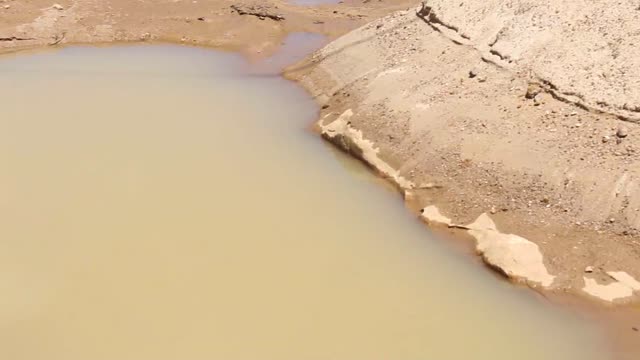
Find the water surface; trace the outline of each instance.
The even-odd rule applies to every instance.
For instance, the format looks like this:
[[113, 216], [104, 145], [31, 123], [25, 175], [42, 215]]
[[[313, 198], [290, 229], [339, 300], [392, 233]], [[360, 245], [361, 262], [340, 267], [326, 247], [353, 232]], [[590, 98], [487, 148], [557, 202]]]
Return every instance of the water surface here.
[[406, 213], [397, 195], [383, 189], [364, 168], [330, 149], [306, 129], [317, 113], [311, 98], [293, 84], [277, 77], [253, 76], [242, 59], [233, 55], [185, 47], [147, 46], [142, 47], [78, 48], [0, 60], [0, 169], [0, 360], [164, 360], [234, 359], [455, 360], [606, 360], [594, 329], [577, 318], [539, 302], [529, 292], [504, 283], [430, 235], [421, 224]]

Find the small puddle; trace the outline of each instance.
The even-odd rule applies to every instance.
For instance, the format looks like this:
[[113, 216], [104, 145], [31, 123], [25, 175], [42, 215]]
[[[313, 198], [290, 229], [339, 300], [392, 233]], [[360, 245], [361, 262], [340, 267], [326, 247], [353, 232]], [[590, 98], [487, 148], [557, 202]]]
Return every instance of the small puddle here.
[[249, 67], [241, 57], [214, 51], [174, 46], [131, 46], [106, 48], [71, 47], [57, 52], [1, 59], [0, 190], [0, 359], [22, 360], [305, 359], [554, 360], [603, 360], [608, 358], [593, 327], [575, 316], [539, 301], [530, 292], [505, 283], [433, 237], [405, 209], [397, 194], [381, 190], [377, 180], [357, 162], [332, 151], [315, 135], [304, 131], [317, 115], [316, 105], [299, 87], [281, 78], [251, 76]]

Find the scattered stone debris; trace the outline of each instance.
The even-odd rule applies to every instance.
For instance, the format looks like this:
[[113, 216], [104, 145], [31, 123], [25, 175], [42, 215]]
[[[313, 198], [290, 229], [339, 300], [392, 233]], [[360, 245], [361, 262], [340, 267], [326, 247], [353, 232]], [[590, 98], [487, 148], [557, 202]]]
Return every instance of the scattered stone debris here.
[[284, 16], [275, 13], [271, 11], [270, 7], [262, 5], [231, 5], [231, 9], [235, 11], [240, 15], [246, 15], [258, 17], [260, 20], [264, 20], [266, 18], [276, 21], [281, 21], [285, 20]]

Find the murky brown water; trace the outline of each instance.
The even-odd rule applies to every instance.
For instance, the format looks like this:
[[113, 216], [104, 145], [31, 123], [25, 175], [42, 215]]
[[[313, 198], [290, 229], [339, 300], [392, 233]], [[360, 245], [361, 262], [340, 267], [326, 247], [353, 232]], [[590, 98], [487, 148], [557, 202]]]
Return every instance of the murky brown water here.
[[0, 359], [15, 360], [314, 359], [547, 360], [606, 360], [595, 330], [575, 317], [539, 302], [530, 293], [506, 284], [433, 237], [405, 211], [397, 195], [383, 189], [360, 165], [332, 151], [306, 128], [315, 116], [315, 105], [298, 87], [277, 77], [245, 76], [245, 63], [237, 56], [210, 51], [169, 46], [69, 48], [59, 52], [2, 59], [0, 67]]

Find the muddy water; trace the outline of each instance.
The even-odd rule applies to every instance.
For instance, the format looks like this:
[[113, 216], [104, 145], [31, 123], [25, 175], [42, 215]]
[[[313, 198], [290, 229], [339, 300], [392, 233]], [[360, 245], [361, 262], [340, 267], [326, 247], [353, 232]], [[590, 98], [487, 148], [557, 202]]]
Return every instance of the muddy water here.
[[401, 201], [358, 164], [341, 156], [305, 129], [317, 114], [313, 103], [297, 86], [276, 77], [246, 75], [250, 68], [237, 56], [190, 48], [155, 46], [151, 47], [69, 48], [58, 52], [2, 59], [0, 63], [0, 280], [0, 359], [23, 360], [301, 359], [566, 360], [607, 360], [594, 330], [578, 318], [540, 302], [527, 291], [509, 286], [433, 237], [403, 209]]

